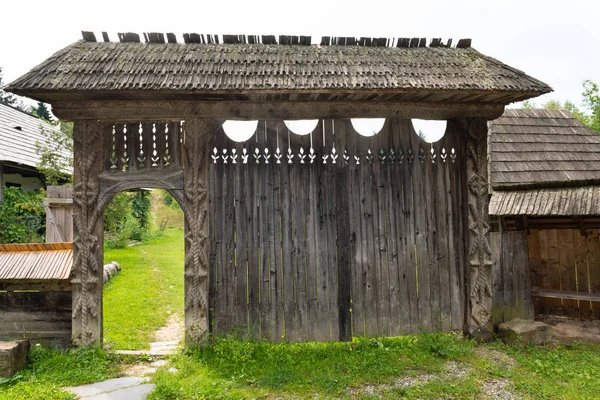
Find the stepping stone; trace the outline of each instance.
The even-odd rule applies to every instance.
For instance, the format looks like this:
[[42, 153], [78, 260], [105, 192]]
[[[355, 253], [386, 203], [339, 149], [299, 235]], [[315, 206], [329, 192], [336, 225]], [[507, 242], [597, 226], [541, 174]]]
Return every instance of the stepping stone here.
[[0, 342], [0, 378], [9, 378], [24, 367], [26, 363], [27, 354], [29, 347], [29, 340], [8, 341], [4, 341]]
[[79, 399], [94, 400], [112, 400], [129, 399], [133, 400], [144, 399], [154, 388], [155, 384], [142, 384], [146, 379], [134, 377], [119, 378], [111, 379], [101, 382], [74, 387], [68, 387], [64, 389], [77, 395]]
[[154, 384], [144, 384], [142, 385], [136, 386], [122, 389], [111, 392], [100, 394], [94, 396], [82, 398], [85, 400], [143, 400], [154, 390], [155, 386]]
[[498, 327], [498, 332], [501, 339], [506, 343], [510, 345], [521, 346], [525, 346], [530, 343], [536, 345], [542, 345], [552, 341], [553, 331], [551, 326], [542, 322], [530, 320], [525, 320], [518, 318], [516, 318], [510, 321], [502, 323]]

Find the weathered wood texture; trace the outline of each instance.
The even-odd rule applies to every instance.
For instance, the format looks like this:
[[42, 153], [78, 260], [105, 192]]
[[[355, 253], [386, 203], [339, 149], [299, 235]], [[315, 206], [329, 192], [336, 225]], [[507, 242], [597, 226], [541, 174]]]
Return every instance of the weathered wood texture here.
[[[570, 295], [573, 292], [589, 295], [600, 295], [600, 229], [530, 229], [528, 239], [532, 286], [539, 288], [543, 291], [532, 298], [536, 314], [555, 314], [583, 318], [600, 318], [600, 303], [576, 298]], [[550, 290], [554, 291], [551, 296], [544, 296], [543, 290]], [[560, 292], [565, 292], [565, 296], [560, 296]]]
[[185, 219], [185, 330], [186, 342], [191, 343], [203, 341], [208, 337], [209, 331], [209, 265], [210, 251], [209, 226], [208, 147], [213, 135], [222, 122], [215, 120], [191, 120], [186, 122], [186, 128], [182, 143], [183, 149], [182, 159], [185, 170], [184, 175], [183, 208]]
[[0, 340], [21, 339], [25, 338], [30, 340], [32, 344], [39, 343], [43, 345], [62, 346], [67, 346], [71, 342], [72, 312], [72, 295], [70, 291], [58, 292], [10, 292], [0, 292]]
[[63, 242], [73, 242], [73, 190], [72, 186], [49, 186], [47, 189], [47, 197], [43, 202], [46, 213], [46, 243]]
[[467, 329], [470, 334], [481, 339], [491, 339], [492, 329], [491, 319], [492, 303], [492, 266], [490, 238], [489, 239], [490, 227], [488, 209], [489, 203], [487, 161], [487, 122], [479, 119], [452, 121], [452, 124], [462, 128], [467, 135], [466, 148], [466, 177], [467, 187], [462, 194], [466, 199], [466, 206], [464, 213], [468, 224], [467, 247], [466, 253], [469, 269], [468, 273], [469, 293]]
[[73, 285], [73, 324], [72, 334], [74, 343], [80, 345], [102, 345], [102, 304], [103, 244], [103, 206], [98, 203], [100, 190], [98, 176], [101, 169], [102, 139], [100, 122], [92, 121], [76, 121], [73, 130], [74, 152], [73, 218], [74, 228], [72, 281]]
[[277, 341], [318, 341], [347, 340], [354, 336], [376, 336], [461, 329], [464, 324], [464, 248], [465, 226], [460, 212], [464, 190], [460, 130], [451, 126], [443, 139], [432, 146], [418, 139], [409, 120], [388, 120], [380, 133], [369, 138], [358, 135], [347, 120], [326, 120], [319, 123], [312, 135], [302, 136], [289, 134], [283, 122], [260, 121], [257, 133], [245, 143], [234, 143], [221, 132], [215, 135], [209, 172], [210, 211], [212, 328], [217, 335], [235, 327], [257, 337]]
[[495, 232], [490, 234], [492, 252], [493, 292], [492, 322], [494, 326], [518, 317], [524, 319], [533, 319], [534, 315], [531, 295], [530, 264], [527, 243], [528, 239], [525, 231], [513, 232]]

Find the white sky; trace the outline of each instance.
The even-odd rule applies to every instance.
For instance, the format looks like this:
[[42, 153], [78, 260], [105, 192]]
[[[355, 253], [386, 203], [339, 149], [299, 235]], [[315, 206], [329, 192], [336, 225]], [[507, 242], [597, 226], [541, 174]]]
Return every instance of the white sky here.
[[126, 0], [106, 0], [99, 2], [60, 0], [51, 1], [29, 0], [4, 1], [0, 9], [0, 64], [3, 68], [5, 83], [11, 82], [60, 49], [81, 38], [81, 29], [97, 32], [107, 31], [112, 40], [117, 40], [117, 32], [174, 32], [182, 42], [180, 34], [185, 32], [220, 34], [271, 34], [312, 35], [314, 44], [323, 35], [342, 36], [454, 38], [472, 38], [474, 48], [549, 84], [556, 92], [535, 100], [539, 104], [551, 98], [563, 101], [568, 99], [579, 105], [581, 100], [582, 82], [588, 78], [600, 84], [600, 30], [597, 25], [600, 14], [600, 2], [592, 0], [559, 1], [555, 0], [510, 0], [496, 1], [476, 0], [367, 1], [344, 1], [334, 2], [307, 0], [301, 2], [269, 1], [183, 1], [179, 0], [134, 2]]

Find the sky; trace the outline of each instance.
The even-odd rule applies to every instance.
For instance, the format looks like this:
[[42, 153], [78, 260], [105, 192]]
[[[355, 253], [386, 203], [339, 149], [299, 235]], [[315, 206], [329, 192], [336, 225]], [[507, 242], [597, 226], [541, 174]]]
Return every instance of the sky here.
[[482, 0], [359, 1], [322, 1], [307, 0], [291, 3], [280, 1], [183, 1], [179, 0], [138, 2], [129, 0], [93, 2], [57, 0], [51, 2], [35, 0], [21, 1], [3, 2], [0, 12], [0, 65], [4, 72], [4, 82], [8, 83], [24, 74], [60, 49], [80, 39], [82, 30], [94, 31], [99, 38], [101, 31], [107, 31], [112, 41], [117, 39], [117, 32], [175, 32], [182, 43], [181, 33], [239, 34], [310, 35], [317, 44], [321, 36], [414, 37], [452, 39], [471, 38], [473, 47], [550, 85], [555, 92], [534, 100], [539, 105], [551, 99], [562, 101], [570, 100], [581, 107], [582, 81], [589, 79], [600, 84], [600, 30], [596, 24], [600, 15], [600, 2], [592, 0], [555, 1], [519, 0], [488, 1]]

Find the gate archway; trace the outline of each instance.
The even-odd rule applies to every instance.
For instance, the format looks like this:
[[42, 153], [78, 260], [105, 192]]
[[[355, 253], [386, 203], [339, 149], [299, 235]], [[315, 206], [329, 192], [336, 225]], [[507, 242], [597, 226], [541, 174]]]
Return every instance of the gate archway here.
[[[464, 330], [488, 338], [491, 331], [491, 265], [488, 222], [487, 121], [501, 116], [505, 105], [552, 91], [549, 86], [472, 49], [470, 40], [460, 40], [455, 48], [437, 38], [429, 43], [423, 39], [322, 38], [321, 45], [310, 45], [310, 38], [281, 36], [278, 43], [274, 36], [225, 35], [220, 45], [214, 36], [184, 35], [185, 45], [175, 43], [175, 35], [147, 34], [147, 44], [139, 43], [139, 34], [121, 34], [122, 43], [97, 43], [93, 33], [84, 32], [84, 40], [68, 47], [10, 85], [8, 90], [51, 103], [56, 116], [74, 122], [75, 175], [74, 188], [73, 338], [77, 344], [100, 343], [102, 335], [99, 272], [101, 267], [102, 243], [101, 218], [106, 188], [116, 184], [125, 187], [143, 182], [159, 182], [178, 195], [185, 213], [185, 280], [186, 338], [195, 341], [206, 339], [209, 329], [209, 281], [211, 274], [209, 195], [216, 186], [209, 184], [209, 163], [214, 138], [224, 119], [252, 120], [378, 118], [397, 120], [414, 118], [448, 120], [457, 143], [452, 144], [460, 158], [452, 209], [463, 229], [455, 239], [462, 247], [444, 246], [458, 252], [457, 270], [465, 277], [464, 296], [452, 300], [462, 302]], [[389, 195], [380, 189], [391, 170], [376, 166], [372, 178], [361, 168], [363, 191], [375, 193], [370, 203], [365, 195], [366, 220], [377, 221], [377, 228], [360, 229], [361, 245], [372, 253], [373, 260], [382, 259], [374, 243], [382, 244], [380, 227], [392, 213], [376, 199]], [[434, 225], [444, 212], [427, 205], [436, 195], [427, 196], [428, 183], [443, 181], [428, 163], [423, 171], [411, 172], [410, 181], [425, 188], [420, 198], [432, 213], [413, 220], [415, 241], [424, 244], [414, 255], [437, 271], [449, 271], [437, 258], [435, 235], [419, 238], [417, 229]], [[342, 231], [346, 236], [336, 248], [337, 265], [352, 265], [351, 246], [358, 246], [351, 229], [335, 227], [336, 241]], [[336, 189], [345, 178], [352, 183], [352, 173], [324, 174], [325, 185], [310, 186], [312, 173], [308, 171], [308, 190], [330, 191], [337, 204]], [[148, 164], [156, 149], [166, 150], [166, 142], [177, 165]], [[385, 300], [380, 298], [381, 291], [364, 292], [375, 299], [378, 333]], [[179, 132], [179, 142], [166, 140], [156, 124], [172, 124], [169, 132]], [[373, 287], [388, 272], [375, 263], [375, 280], [369, 281], [368, 255], [366, 287]], [[388, 140], [406, 140], [406, 131], [392, 129]], [[129, 135], [116, 135], [112, 127], [125, 122]], [[296, 272], [302, 265], [302, 251], [296, 250]], [[114, 164], [113, 145], [124, 150]], [[430, 157], [413, 147], [413, 159]], [[363, 197], [354, 198], [356, 191], [349, 193], [362, 211]], [[335, 231], [326, 229], [327, 249]], [[308, 236], [292, 233], [292, 242]], [[256, 265], [266, 266], [261, 253]], [[386, 158], [392, 147], [382, 146]], [[318, 202], [306, 210], [320, 210]], [[318, 218], [332, 213], [325, 208]], [[434, 251], [436, 258], [429, 258], [427, 251]], [[368, 155], [377, 161], [379, 152]], [[435, 281], [445, 277], [428, 275]], [[312, 249], [298, 244], [295, 249]], [[419, 319], [418, 324], [434, 325]], [[431, 322], [437, 312], [431, 309]], [[140, 130], [153, 134], [139, 135]], [[294, 203], [296, 192], [287, 207]], [[261, 185], [268, 185], [258, 176]]]

